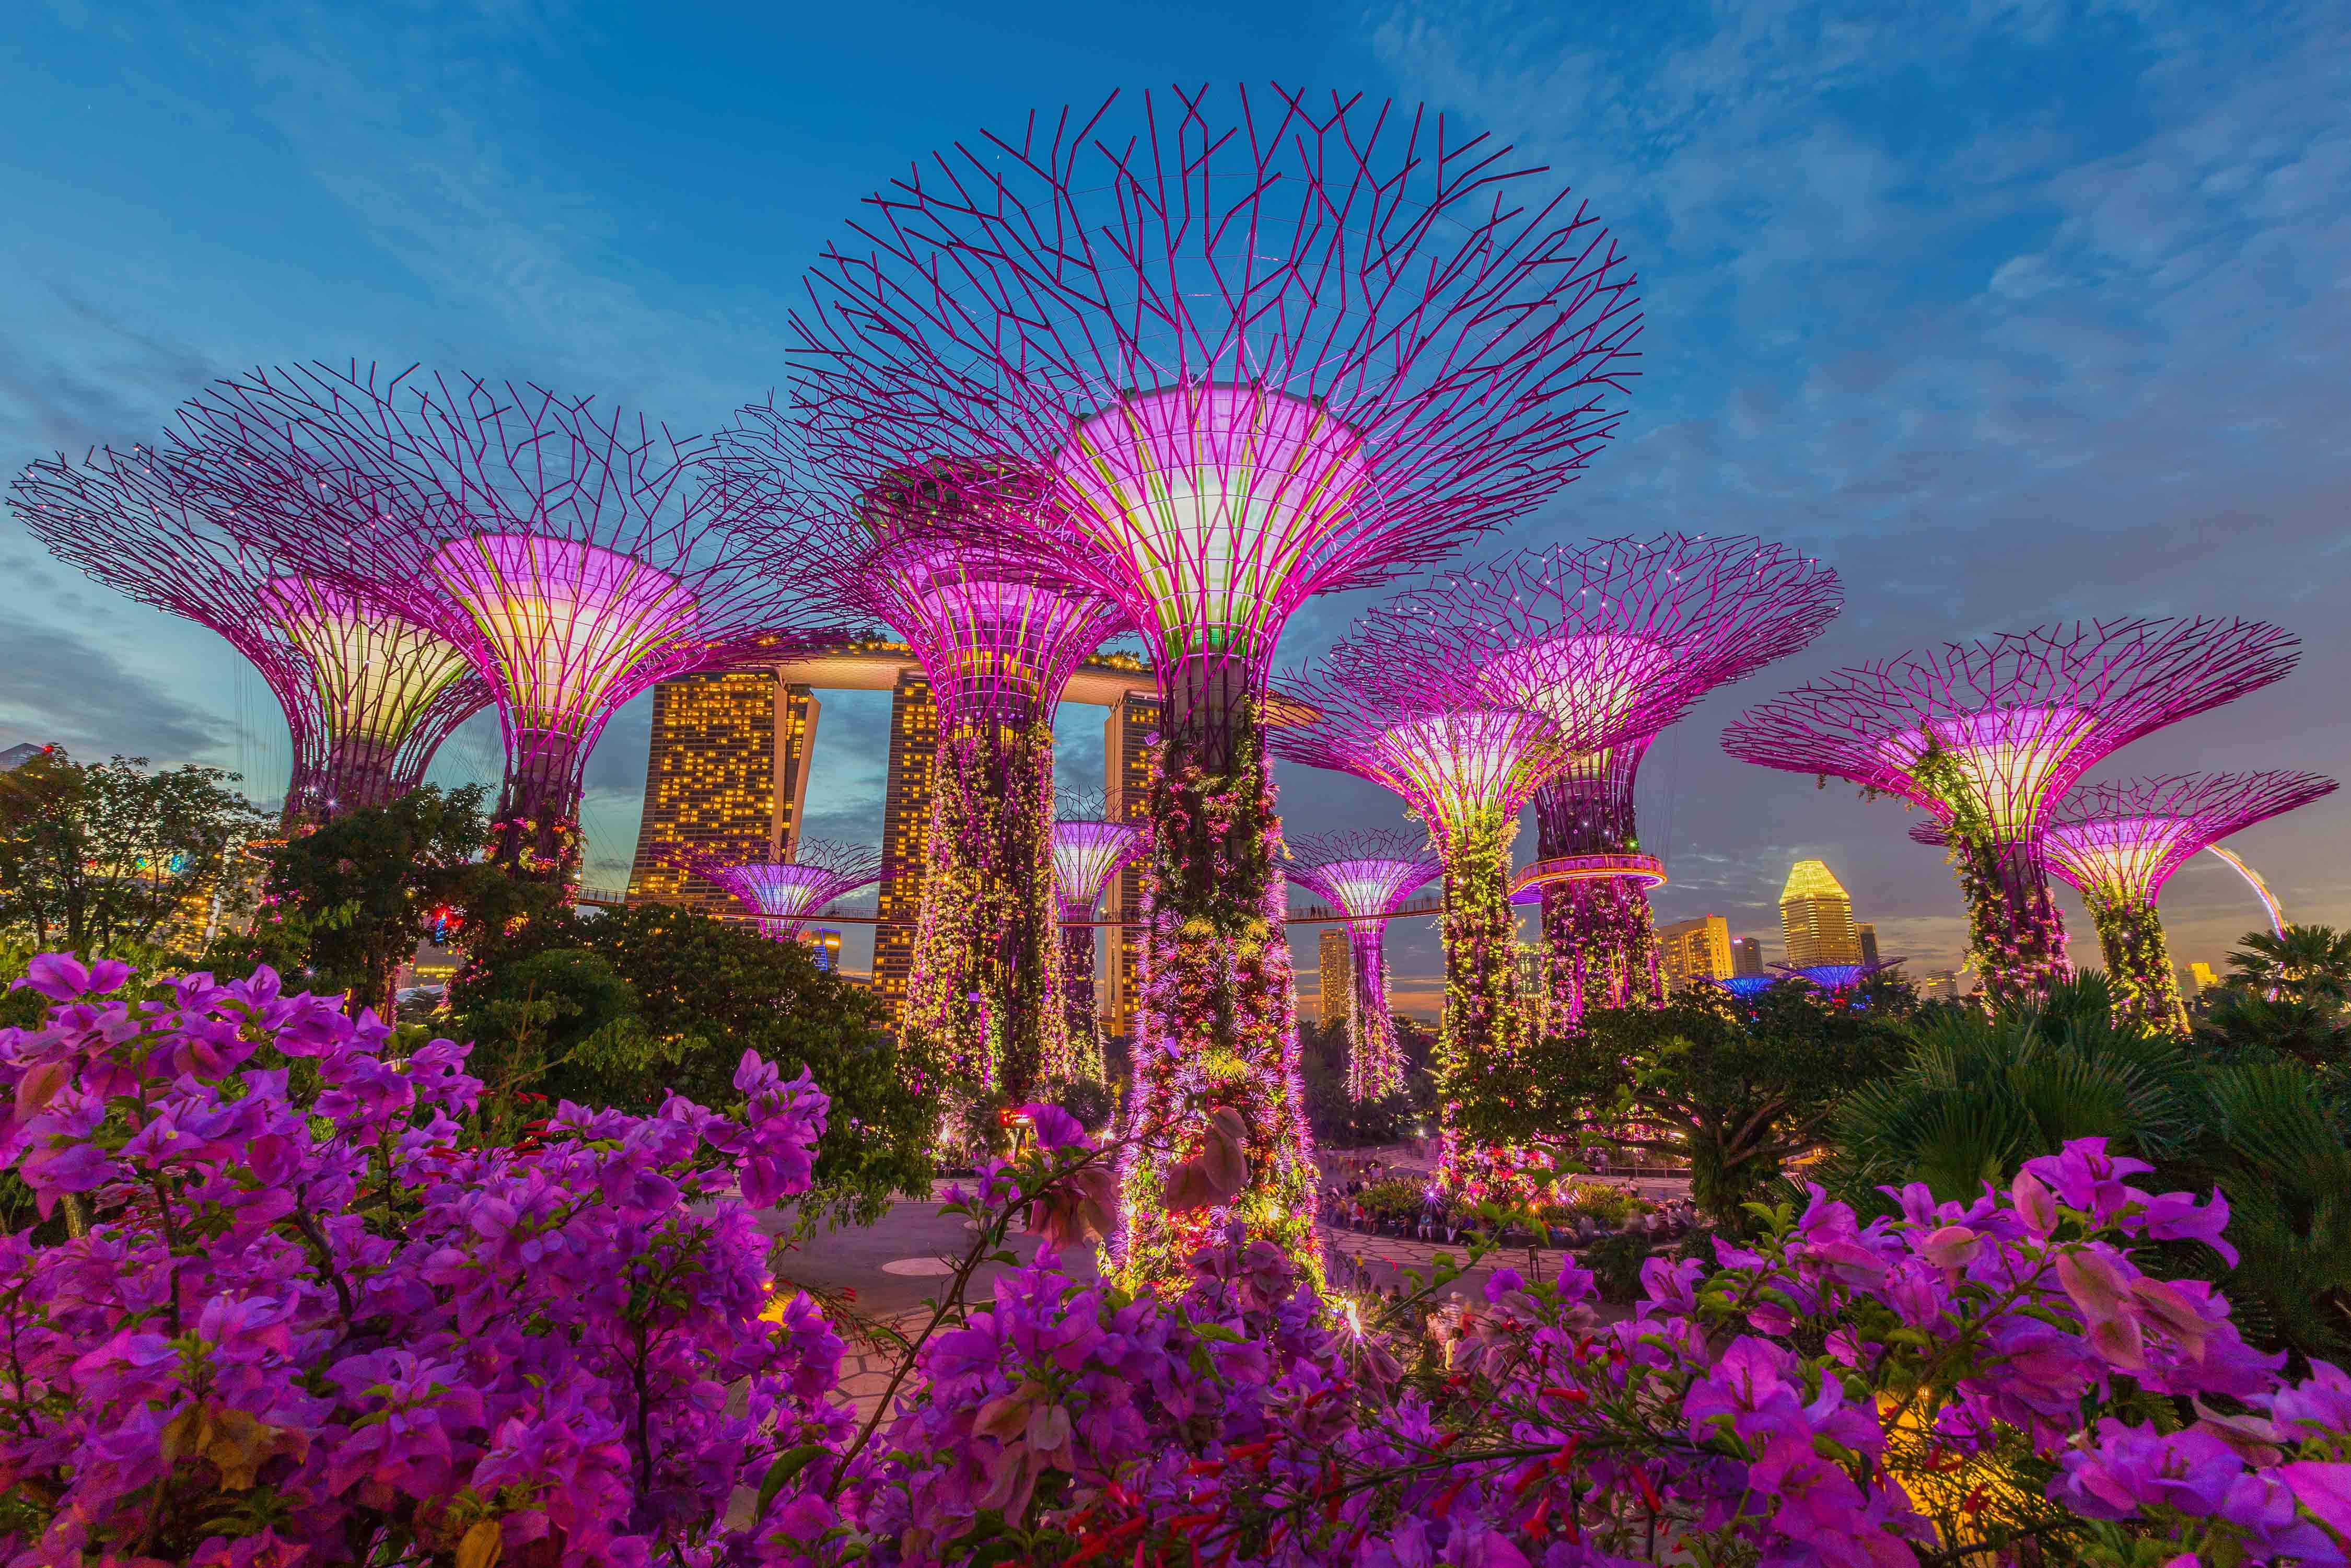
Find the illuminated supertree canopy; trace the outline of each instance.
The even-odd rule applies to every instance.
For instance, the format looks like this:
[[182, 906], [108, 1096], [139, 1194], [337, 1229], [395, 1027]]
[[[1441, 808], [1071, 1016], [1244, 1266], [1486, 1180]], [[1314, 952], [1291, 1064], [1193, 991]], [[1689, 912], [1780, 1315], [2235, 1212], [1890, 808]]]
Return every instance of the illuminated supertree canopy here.
[[[1312, 1262], [1311, 1162], [1296, 1080], [1295, 1019], [1280, 914], [1280, 841], [1258, 726], [1263, 683], [1286, 620], [1310, 594], [1364, 583], [1522, 513], [1573, 475], [1613, 428], [1637, 323], [1630, 275], [1600, 226], [1540, 172], [1435, 117], [1355, 99], [1316, 101], [1278, 89], [1217, 101], [1205, 90], [1048, 117], [934, 158], [870, 201], [852, 245], [829, 251], [815, 272], [794, 370], [813, 455], [834, 471], [872, 480], [949, 451], [1004, 455], [1049, 483], [965, 514], [989, 539], [1017, 538], [1047, 568], [1117, 602], [1155, 651], [1164, 708], [1145, 892], [1135, 1089], [1117, 1256], [1128, 1279], [1165, 1274], [1232, 1220]], [[1230, 1199], [1170, 1215], [1163, 1199], [1172, 1170], [1201, 1154], [1211, 1120], [1228, 1108], [1245, 1127], [1249, 1184]]]
[[2333, 793], [2335, 781], [2307, 772], [2276, 771], [2173, 776], [2078, 786], [2062, 800], [2043, 835], [2050, 867], [2082, 894], [2099, 936], [2117, 1011], [2184, 1034], [2189, 1023], [2156, 904], [2165, 883], [2187, 860], [2233, 833]]
[[279, 704], [288, 726], [293, 758], [284, 811], [289, 823], [386, 803], [415, 787], [443, 739], [489, 701], [490, 694], [450, 643], [381, 601], [293, 571], [225, 529], [223, 505], [199, 479], [205, 464], [235, 460], [240, 453], [204, 450], [200, 439], [175, 433], [162, 449], [100, 450], [78, 465], [61, 457], [32, 465], [12, 487], [12, 509], [51, 552], [103, 584], [217, 632], [252, 664]]
[[747, 914], [757, 915], [761, 934], [778, 940], [798, 940], [807, 921], [841, 896], [878, 881], [883, 868], [879, 850], [804, 839], [796, 847], [795, 858], [789, 862], [743, 861], [684, 848], [671, 852], [666, 858], [680, 870], [720, 888], [741, 904]]
[[227, 461], [205, 464], [203, 479], [239, 537], [310, 575], [390, 607], [455, 645], [496, 695], [506, 744], [507, 771], [491, 853], [498, 862], [534, 875], [568, 876], [576, 869], [581, 769], [604, 726], [617, 707], [664, 678], [799, 651], [812, 643], [825, 607], [778, 588], [726, 543], [721, 487], [704, 483], [710, 443], [677, 438], [592, 400], [474, 379], [304, 366], [216, 383], [191, 405], [191, 423]]
[[[1388, 918], [1443, 872], [1442, 862], [1423, 834], [1378, 830], [1301, 837], [1290, 841], [1289, 880], [1330, 903], [1347, 920], [1352, 980], [1346, 1015], [1350, 1049], [1346, 1092], [1357, 1103], [1382, 1099], [1404, 1087], [1403, 1064], [1388, 1005], [1384, 934]], [[1324, 1020], [1334, 1016], [1334, 998], [1324, 998]]]
[[[939, 458], [849, 492], [838, 474], [806, 460], [802, 434], [788, 413], [770, 403], [744, 409], [738, 426], [721, 434], [721, 467], [739, 534], [780, 582], [809, 582], [887, 625], [906, 643], [927, 677], [938, 714], [933, 808], [904, 1019], [910, 1049], [945, 1066], [967, 1139], [1000, 1137], [999, 1111], [1039, 1099], [1077, 1074], [1081, 1046], [1068, 1037], [1050, 865], [1054, 714], [1070, 674], [1121, 624], [1114, 605], [1081, 589], [1042, 581], [1031, 566], [951, 522], [971, 502], [956, 477], [963, 465]], [[982, 464], [1010, 490], [1008, 462]]]
[[1703, 538], [1671, 533], [1648, 538], [1611, 538], [1509, 556], [1400, 596], [1374, 614], [1405, 627], [1420, 622], [1464, 667], [1483, 670], [1486, 695], [1548, 716], [1575, 752], [1568, 765], [1537, 792], [1538, 853], [1516, 889], [1520, 902], [1541, 899], [1550, 971], [1549, 1019], [1572, 1027], [1588, 1006], [1662, 1002], [1663, 977], [1646, 890], [1665, 880], [1663, 865], [1640, 849], [1634, 796], [1640, 764], [1654, 737], [1711, 688], [1735, 681], [1809, 644], [1842, 608], [1835, 573], [1782, 547], [1747, 537]]
[[[1275, 731], [1273, 748], [1283, 759], [1353, 773], [1393, 790], [1425, 827], [1441, 859], [1447, 886], [1443, 928], [1447, 991], [1437, 1058], [1446, 1151], [1438, 1179], [1472, 1196], [1527, 1196], [1516, 1190], [1520, 1158], [1506, 1148], [1462, 1130], [1484, 1103], [1510, 1100], [1522, 1082], [1531, 1023], [1517, 981], [1515, 915], [1510, 901], [1510, 848], [1520, 810], [1570, 755], [1569, 746], [1550, 718], [1531, 709], [1496, 706], [1478, 694], [1486, 688], [1480, 666], [1456, 663], [1426, 619], [1366, 616], [1307, 674], [1284, 685], [1285, 694], [1318, 711], [1315, 722]], [[1591, 734], [1595, 745], [1614, 744], [1624, 736], [1604, 727]]]
[[2068, 970], [2062, 920], [2049, 892], [2042, 830], [2054, 803], [2091, 768], [2131, 740], [2279, 679], [2294, 666], [2295, 639], [2273, 625], [2240, 620], [2175, 618], [2059, 625], [1848, 668], [1750, 710], [1724, 732], [1724, 747], [1734, 758], [1800, 773], [1838, 777], [1927, 808], [1948, 831], [1953, 864], [1970, 909], [1971, 956], [1993, 1001], [2036, 995]]
[[1073, 1077], [1101, 1082], [1104, 1074], [1101, 1028], [1096, 1010], [1094, 910], [1109, 881], [1145, 850], [1147, 838], [1143, 824], [1089, 817], [1054, 821], [1051, 831], [1052, 883], [1062, 923], [1061, 976]]
[[1771, 966], [1781, 977], [1802, 980], [1828, 993], [1840, 993], [1854, 988], [1877, 974], [1907, 961], [1899, 956], [1870, 963], [1832, 964], [1802, 966], [1776, 963]]

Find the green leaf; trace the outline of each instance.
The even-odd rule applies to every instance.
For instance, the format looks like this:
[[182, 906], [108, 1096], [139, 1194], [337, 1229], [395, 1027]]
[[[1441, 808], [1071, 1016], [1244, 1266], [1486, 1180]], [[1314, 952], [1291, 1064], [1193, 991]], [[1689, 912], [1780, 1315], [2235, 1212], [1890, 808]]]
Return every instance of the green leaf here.
[[758, 1496], [754, 1520], [763, 1518], [779, 1491], [799, 1473], [824, 1451], [821, 1445], [810, 1443], [799, 1446], [778, 1457], [763, 1479]]

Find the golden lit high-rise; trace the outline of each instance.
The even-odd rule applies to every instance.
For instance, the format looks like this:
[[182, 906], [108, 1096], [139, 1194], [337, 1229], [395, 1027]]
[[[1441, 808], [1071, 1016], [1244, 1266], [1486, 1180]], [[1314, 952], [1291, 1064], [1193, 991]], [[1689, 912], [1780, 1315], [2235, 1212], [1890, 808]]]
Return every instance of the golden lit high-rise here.
[[1324, 925], [1320, 933], [1319, 959], [1319, 1019], [1326, 1027], [1347, 1019], [1353, 981], [1352, 958], [1347, 930], [1343, 924]]
[[1798, 968], [1822, 965], [1844, 965], [1862, 963], [1862, 947], [1854, 920], [1852, 900], [1823, 861], [1808, 860], [1794, 863], [1779, 902], [1788, 964]]
[[1685, 993], [1702, 981], [1730, 977], [1735, 965], [1727, 921], [1719, 915], [1708, 915], [1659, 925], [1656, 932], [1662, 969], [1670, 991]]
[[749, 861], [789, 858], [804, 810], [810, 751], [821, 706], [807, 686], [780, 685], [772, 670], [752, 669], [676, 677], [655, 686], [646, 790], [628, 892], [630, 901], [687, 902], [733, 911], [734, 898], [666, 863], [666, 852], [679, 847]]
[[927, 678], [915, 671], [900, 674], [893, 687], [883, 823], [883, 873], [877, 902], [873, 968], [873, 988], [896, 1022], [910, 978], [926, 865], [926, 849], [935, 786], [939, 717]]
[[[1159, 725], [1160, 705], [1156, 696], [1130, 691], [1112, 704], [1104, 722], [1105, 816], [1113, 821], [1147, 821], [1151, 775], [1149, 739]], [[1110, 927], [1110, 954], [1100, 1007], [1107, 1034], [1128, 1035], [1139, 1002], [1136, 929], [1132, 924]], [[1131, 862], [1113, 881], [1107, 894], [1105, 918], [1132, 923], [1141, 918], [1143, 867]]]

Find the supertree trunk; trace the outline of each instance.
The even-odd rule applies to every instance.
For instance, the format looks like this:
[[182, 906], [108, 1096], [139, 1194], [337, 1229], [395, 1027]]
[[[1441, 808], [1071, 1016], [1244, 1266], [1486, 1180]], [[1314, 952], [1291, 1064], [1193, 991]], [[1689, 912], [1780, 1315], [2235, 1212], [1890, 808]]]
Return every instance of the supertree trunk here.
[[1078, 921], [1065, 921], [1061, 931], [1061, 971], [1065, 1033], [1069, 1048], [1069, 1079], [1101, 1082], [1106, 1075], [1100, 1020], [1096, 1010], [1094, 929], [1081, 915]]
[[1438, 1176], [1440, 1186], [1475, 1199], [1516, 1199], [1529, 1195], [1533, 1182], [1524, 1153], [1473, 1130], [1479, 1111], [1510, 1102], [1524, 1069], [1528, 1025], [1517, 982], [1515, 912], [1509, 899], [1510, 848], [1516, 824], [1498, 810], [1448, 832], [1445, 841], [1446, 901], [1443, 926], [1447, 988], [1438, 1054], [1444, 1151]]
[[2190, 1029], [2159, 916], [2151, 904], [2092, 896], [2085, 900], [2101, 941], [2117, 1020], [2134, 1020], [2157, 1030], [2186, 1036]]
[[1978, 969], [1988, 1001], [1993, 1005], [2029, 1004], [2046, 998], [2053, 985], [2071, 976], [2063, 918], [2052, 894], [2043, 860], [2030, 841], [1997, 841], [1954, 832], [1951, 859], [1970, 912], [1970, 958]]
[[[1253, 700], [1222, 706], [1228, 686], [1176, 679], [1151, 789], [1152, 849], [1145, 862], [1134, 1074], [1122, 1175], [1122, 1233], [1113, 1247], [1121, 1277], [1131, 1285], [1172, 1281], [1199, 1247], [1237, 1231], [1246, 1241], [1270, 1240], [1320, 1278], [1320, 1254], [1311, 1219], [1315, 1173], [1299, 1078], [1292, 973], [1286, 934], [1280, 825]], [[1225, 1107], [1237, 1111], [1245, 1130], [1246, 1185], [1227, 1202], [1171, 1215], [1165, 1198], [1175, 1167], [1202, 1153], [1208, 1118]]]
[[1050, 862], [1051, 733], [1049, 725], [1034, 721], [1023, 727], [969, 725], [943, 735], [937, 747], [928, 855], [905, 1012], [907, 1030], [925, 1056], [943, 1064], [965, 1114], [967, 1136], [981, 1147], [997, 1137], [993, 1109], [1034, 1100], [1048, 1082], [1068, 1075], [1069, 1046], [1061, 1009], [1060, 941]]
[[[1542, 889], [1542, 919], [1550, 979], [1547, 1027], [1554, 1032], [1577, 1028], [1587, 1007], [1663, 1006], [1663, 968], [1646, 887], [1637, 877], [1609, 877], [1557, 882]], [[1637, 739], [1579, 759], [1570, 775], [1542, 787], [1535, 795], [1539, 860], [1636, 852], [1639, 844], [1632, 788], [1649, 742]]]
[[1543, 888], [1542, 916], [1548, 954], [1551, 998], [1550, 1026], [1555, 1032], [1579, 1026], [1587, 1007], [1662, 1006], [1663, 977], [1651, 907], [1639, 879], [1625, 877], [1574, 879]]
[[1349, 936], [1352, 979], [1348, 1024], [1351, 1048], [1346, 1089], [1351, 1099], [1359, 1103], [1381, 1100], [1403, 1088], [1403, 1068], [1386, 995], [1387, 972], [1384, 956], [1384, 922], [1351, 923]]
[[568, 736], [548, 733], [527, 737], [503, 784], [496, 818], [491, 827], [488, 861], [526, 880], [569, 882], [578, 876], [582, 841], [577, 817], [581, 792], [579, 745]]

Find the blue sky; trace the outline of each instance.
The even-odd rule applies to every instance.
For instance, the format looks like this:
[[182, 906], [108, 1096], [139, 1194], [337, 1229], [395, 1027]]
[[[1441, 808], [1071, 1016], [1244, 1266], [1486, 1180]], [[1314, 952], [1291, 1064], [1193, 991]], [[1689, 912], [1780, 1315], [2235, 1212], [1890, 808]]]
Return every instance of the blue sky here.
[[[0, 452], [7, 460], [146, 437], [206, 378], [261, 363], [359, 356], [587, 388], [688, 429], [708, 427], [781, 380], [785, 308], [799, 273], [862, 194], [935, 146], [1117, 89], [1249, 77], [1423, 100], [1536, 154], [1617, 230], [1644, 282], [1646, 361], [1621, 435], [1584, 478], [1491, 549], [1602, 532], [1749, 531], [1793, 543], [1839, 568], [1851, 608], [1814, 650], [1711, 699], [1653, 751], [1642, 800], [1647, 838], [1671, 862], [1660, 917], [1713, 912], [1761, 932], [1792, 859], [1826, 857], [1892, 951], [1946, 965], [1960, 946], [1957, 900], [1936, 853], [1907, 843], [1900, 810], [1723, 758], [1715, 737], [1741, 705], [1840, 662], [2061, 618], [2187, 612], [2263, 614], [2305, 638], [2304, 667], [2283, 685], [2128, 748], [2098, 775], [2217, 767], [2350, 768], [2344, 541], [2351, 464], [2351, 14], [2338, 4], [1517, 5], [596, 7], [391, 1], [365, 5], [20, 5], [0, 71]], [[133, 607], [48, 562], [10, 526], [0, 537], [0, 737], [232, 764], [266, 797], [283, 784], [285, 738], [259, 685], [208, 632]], [[2333, 800], [2235, 841], [2300, 917], [2351, 921], [2343, 803]], [[813, 804], [819, 831], [871, 838], [878, 827], [882, 704], [828, 698]], [[617, 722], [590, 768], [591, 861], [626, 859], [646, 740], [642, 703]], [[2215, 960], [2256, 911], [2210, 858], [2180, 874], [2165, 901], [2179, 957]], [[1287, 770], [1284, 804], [1333, 821], [1385, 822], [1392, 804], [1352, 779]], [[1096, 710], [1064, 724], [1072, 779], [1099, 770]], [[466, 734], [438, 773], [495, 771], [495, 735]], [[1301, 617], [1288, 652], [1303, 655], [1344, 623], [1335, 602]], [[1399, 981], [1434, 971], [1431, 936], [1397, 933]], [[2075, 905], [2076, 956], [2095, 953]]]

